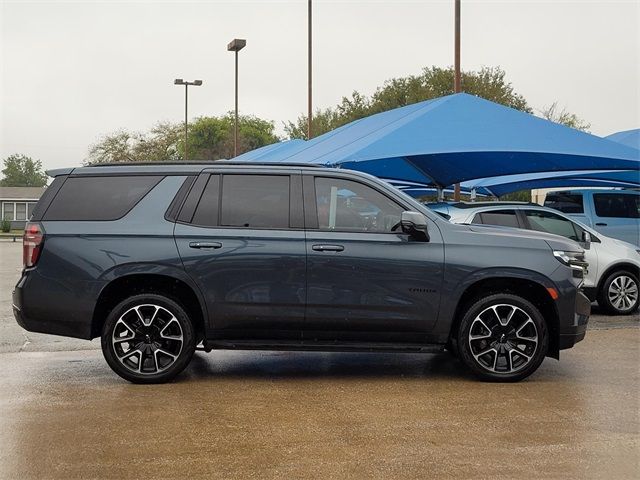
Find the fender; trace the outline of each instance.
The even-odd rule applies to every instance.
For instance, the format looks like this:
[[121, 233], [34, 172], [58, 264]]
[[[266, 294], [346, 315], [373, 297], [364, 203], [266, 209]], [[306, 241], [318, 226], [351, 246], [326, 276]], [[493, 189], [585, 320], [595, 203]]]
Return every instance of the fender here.
[[[455, 282], [445, 280], [443, 286], [441, 306], [434, 332], [448, 337], [450, 329], [454, 322], [454, 315], [463, 295], [469, 287], [480, 281], [492, 279], [507, 278], [518, 279], [536, 283], [545, 288], [557, 288], [553, 281], [541, 273], [528, 269], [513, 267], [490, 267], [476, 270], [467, 274], [463, 277]], [[445, 277], [446, 278], [450, 272], [446, 272]]]
[[96, 296], [96, 300], [100, 297], [106, 288], [115, 280], [134, 275], [157, 275], [172, 278], [181, 281], [191, 288], [197, 298], [206, 323], [209, 316], [208, 309], [203, 295], [199, 288], [187, 273], [183, 270], [181, 265], [177, 266], [166, 264], [143, 262], [134, 262], [115, 266], [104, 272], [97, 280], [101, 286]]

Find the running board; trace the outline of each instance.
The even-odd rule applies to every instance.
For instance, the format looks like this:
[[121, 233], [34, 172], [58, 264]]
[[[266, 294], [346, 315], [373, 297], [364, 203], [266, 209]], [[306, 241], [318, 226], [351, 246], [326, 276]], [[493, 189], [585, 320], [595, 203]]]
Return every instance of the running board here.
[[207, 340], [203, 342], [203, 350], [208, 351], [215, 349], [244, 350], [302, 351], [360, 352], [409, 353], [439, 353], [444, 351], [445, 346], [441, 344], [386, 343], [354, 342], [291, 341], [276, 340], [271, 342], [262, 340], [222, 340]]

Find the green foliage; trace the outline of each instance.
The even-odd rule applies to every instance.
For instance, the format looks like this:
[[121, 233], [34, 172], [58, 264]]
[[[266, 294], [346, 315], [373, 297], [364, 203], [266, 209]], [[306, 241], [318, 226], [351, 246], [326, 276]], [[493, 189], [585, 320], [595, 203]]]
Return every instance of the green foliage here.
[[89, 156], [84, 164], [131, 162], [160, 161], [175, 161], [181, 159], [176, 148], [181, 131], [179, 125], [166, 122], [159, 122], [148, 133], [132, 132], [122, 130], [106, 135], [97, 143], [90, 147]]
[[[386, 81], [383, 86], [378, 88], [370, 98], [356, 91], [349, 97], [343, 97], [341, 103], [335, 107], [316, 111], [312, 120], [312, 135], [317, 136], [355, 120], [374, 114], [426, 100], [448, 95], [453, 93], [454, 73], [453, 68], [434, 67], [425, 68], [420, 75], [411, 75], [407, 77], [396, 78]], [[507, 81], [505, 72], [498, 67], [485, 67], [478, 71], [461, 72], [462, 91], [529, 113], [533, 113], [523, 96], [515, 92], [511, 84]], [[285, 123], [285, 131], [289, 137], [306, 139], [307, 117], [303, 115], [294, 122]]]
[[588, 132], [591, 125], [587, 122], [581, 119], [576, 115], [569, 112], [564, 108], [561, 110], [558, 109], [558, 102], [556, 101], [549, 106], [544, 108], [540, 111], [541, 116], [546, 119], [578, 130]]
[[[234, 116], [232, 112], [222, 117], [201, 117], [194, 120], [189, 126], [187, 152], [189, 159], [200, 160], [214, 160], [234, 157]], [[239, 116], [238, 135], [238, 155], [251, 150], [280, 141], [275, 132], [274, 123], [254, 116]], [[178, 151], [182, 156], [184, 152], [184, 140], [181, 136], [178, 142]]]
[[503, 195], [499, 197], [501, 201], [514, 201], [531, 202], [531, 190], [522, 190], [520, 191], [514, 192], [507, 194]]
[[11, 222], [7, 220], [2, 220], [0, 223], [0, 229], [2, 232], [3, 233], [9, 233], [11, 229]]
[[[149, 132], [144, 133], [121, 130], [105, 136], [97, 143], [90, 147], [89, 156], [84, 164], [131, 162], [146, 162], [179, 161], [184, 159], [184, 125], [165, 122], [156, 124]], [[234, 116], [230, 113], [221, 117], [199, 117], [188, 125], [188, 145], [187, 154], [189, 160], [214, 160], [233, 157]], [[273, 123], [253, 116], [240, 116], [239, 121], [239, 154], [280, 140], [275, 134]]]
[[2, 171], [3, 178], [0, 181], [0, 186], [27, 187], [39, 187], [47, 185], [47, 176], [42, 167], [42, 162], [21, 154], [14, 154], [4, 159], [4, 167]]

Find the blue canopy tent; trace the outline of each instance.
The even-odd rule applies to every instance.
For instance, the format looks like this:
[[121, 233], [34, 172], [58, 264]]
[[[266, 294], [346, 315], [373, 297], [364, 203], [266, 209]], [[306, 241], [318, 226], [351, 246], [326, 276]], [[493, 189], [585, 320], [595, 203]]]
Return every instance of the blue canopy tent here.
[[631, 130], [621, 131], [610, 135], [605, 138], [615, 142], [623, 144], [640, 150], [640, 129], [633, 129]]
[[265, 158], [270, 158], [277, 155], [281, 156], [296, 149], [305, 143], [304, 140], [298, 139], [294, 139], [271, 144], [245, 153], [234, 158], [234, 161], [250, 161], [254, 162], [265, 161]]
[[[599, 187], [640, 188], [640, 172], [636, 170], [595, 170], [589, 171], [551, 172], [502, 176], [473, 180], [461, 183], [461, 192], [466, 193], [498, 197], [512, 192], [536, 188]], [[410, 182], [401, 182], [393, 180], [388, 181], [410, 195], [418, 196], [432, 193], [433, 187], [429, 185]]]
[[640, 166], [640, 152], [635, 149], [554, 123], [468, 94], [461, 93], [410, 105], [358, 120], [311, 140], [293, 145], [285, 150], [263, 152], [255, 161], [309, 163], [360, 170], [387, 179], [413, 182], [443, 187], [468, 180], [505, 175], [541, 172], [561, 172], [581, 170], [638, 170]]

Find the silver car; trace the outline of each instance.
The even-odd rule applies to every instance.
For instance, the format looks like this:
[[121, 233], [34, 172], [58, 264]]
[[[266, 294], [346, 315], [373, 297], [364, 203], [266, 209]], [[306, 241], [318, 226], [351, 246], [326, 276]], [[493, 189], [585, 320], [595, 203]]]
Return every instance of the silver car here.
[[430, 208], [444, 216], [454, 223], [467, 224], [486, 224], [540, 231], [559, 235], [577, 242], [585, 249], [585, 258], [589, 265], [588, 272], [585, 278], [584, 291], [591, 300], [597, 300], [600, 307], [608, 313], [619, 315], [633, 314], [639, 307], [639, 295], [640, 248], [627, 242], [606, 236], [583, 224], [553, 209], [530, 203], [518, 202], [493, 202], [469, 202], [426, 204]]

